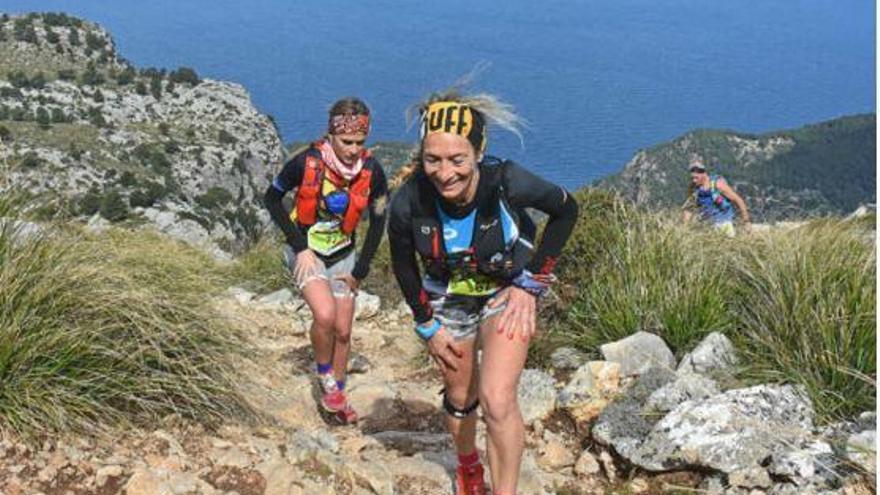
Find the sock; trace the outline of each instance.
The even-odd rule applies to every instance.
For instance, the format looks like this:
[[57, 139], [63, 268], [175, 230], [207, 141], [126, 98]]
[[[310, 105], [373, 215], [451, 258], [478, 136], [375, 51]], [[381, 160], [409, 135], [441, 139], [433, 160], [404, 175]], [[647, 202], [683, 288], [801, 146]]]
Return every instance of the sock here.
[[337, 387], [340, 391], [344, 391], [346, 380], [342, 379], [344, 380], [336, 380]]
[[319, 374], [326, 374], [332, 371], [332, 363], [328, 363], [324, 364], [316, 362], [316, 367], [318, 375]]
[[458, 461], [460, 466], [465, 467], [470, 467], [474, 466], [479, 463], [479, 456], [477, 450], [475, 450], [471, 453], [466, 455], [458, 454]]

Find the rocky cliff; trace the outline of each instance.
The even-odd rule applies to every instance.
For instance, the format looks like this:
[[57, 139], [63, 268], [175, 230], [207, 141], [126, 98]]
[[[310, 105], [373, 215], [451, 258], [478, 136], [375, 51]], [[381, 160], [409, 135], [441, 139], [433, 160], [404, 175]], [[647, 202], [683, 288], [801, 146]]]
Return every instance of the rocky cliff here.
[[0, 160], [3, 190], [22, 191], [33, 197], [41, 215], [70, 214], [84, 218], [99, 215], [109, 221], [153, 225], [160, 230], [188, 242], [212, 247], [217, 254], [239, 250], [269, 222], [258, 201], [284, 151], [272, 119], [256, 110], [242, 85], [199, 78], [194, 69], [139, 69], [118, 56], [109, 33], [96, 24], [62, 14], [31, 14], [0, 17]]

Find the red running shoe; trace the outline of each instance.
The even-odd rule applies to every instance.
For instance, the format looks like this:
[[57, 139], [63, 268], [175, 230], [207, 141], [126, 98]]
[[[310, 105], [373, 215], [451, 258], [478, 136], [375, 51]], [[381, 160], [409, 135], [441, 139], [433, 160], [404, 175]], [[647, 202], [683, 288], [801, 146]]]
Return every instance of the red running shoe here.
[[352, 424], [357, 422], [358, 418], [357, 414], [348, 402], [346, 395], [337, 389], [325, 393], [321, 400], [321, 405], [324, 410], [335, 415], [338, 421], [344, 424]]
[[459, 466], [456, 471], [456, 495], [487, 495], [484, 480], [484, 470], [482, 464], [478, 463], [470, 467]]

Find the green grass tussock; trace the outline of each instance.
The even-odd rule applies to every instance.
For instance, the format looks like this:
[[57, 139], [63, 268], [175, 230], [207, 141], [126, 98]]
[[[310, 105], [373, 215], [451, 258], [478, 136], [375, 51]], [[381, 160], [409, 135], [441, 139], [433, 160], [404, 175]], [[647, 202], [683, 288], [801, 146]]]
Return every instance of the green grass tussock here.
[[234, 263], [226, 269], [225, 276], [231, 285], [236, 285], [251, 291], [261, 294], [291, 287], [291, 282], [282, 265], [282, 243], [273, 235], [263, 235], [263, 237], [236, 259]]
[[848, 416], [861, 411], [876, 409], [876, 263], [874, 242], [866, 241], [866, 231], [859, 225], [844, 221], [820, 220], [796, 229], [755, 236], [736, 248], [729, 262], [729, 271], [734, 281], [730, 299], [732, 313], [736, 315], [738, 331], [733, 336], [746, 362], [751, 363], [746, 374], [753, 381], [781, 381], [804, 385], [822, 417]]
[[[147, 422], [175, 413], [209, 424], [250, 413], [247, 404], [235, 391], [236, 378], [229, 360], [241, 352], [244, 344], [226, 322], [213, 316], [205, 296], [220, 287], [198, 261], [202, 255], [177, 247], [176, 243], [129, 232], [98, 238], [79, 238], [74, 233], [52, 230], [50, 234], [25, 236], [8, 222], [0, 232], [0, 425], [27, 437], [47, 432], [104, 430], [108, 427]], [[0, 199], [0, 211], [11, 209]]]
[[553, 326], [564, 333], [563, 339], [582, 348], [595, 352], [599, 345], [623, 338], [639, 330], [650, 330], [662, 336], [677, 353], [690, 349], [710, 331], [724, 331], [730, 328], [731, 322], [725, 307], [723, 276], [715, 255], [722, 243], [712, 232], [694, 231], [658, 216], [644, 214], [605, 193], [594, 191], [583, 191], [578, 198], [583, 207], [577, 228], [570, 242], [575, 252], [566, 254], [559, 267], [568, 311], [566, 320]]
[[822, 421], [849, 416], [876, 406], [876, 264], [873, 226], [861, 220], [816, 220], [796, 228], [779, 229], [738, 235], [734, 240], [678, 221], [678, 212], [647, 213], [631, 207], [606, 193], [590, 190], [578, 192], [582, 217], [559, 265], [559, 300], [543, 318], [552, 345], [573, 345], [597, 356], [599, 345], [619, 339], [641, 330], [653, 331], [663, 337], [679, 358], [711, 331], [725, 332], [736, 344], [743, 366], [739, 379], [748, 382], [780, 382], [804, 385]]

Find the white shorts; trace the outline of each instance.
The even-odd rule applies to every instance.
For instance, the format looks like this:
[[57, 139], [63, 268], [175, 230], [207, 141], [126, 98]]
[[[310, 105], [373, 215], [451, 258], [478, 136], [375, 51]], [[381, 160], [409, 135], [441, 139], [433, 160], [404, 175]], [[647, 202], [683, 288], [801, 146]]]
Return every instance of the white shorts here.
[[[343, 297], [353, 297], [353, 293], [346, 282], [335, 278], [337, 275], [350, 274], [354, 268], [356, 259], [356, 254], [353, 248], [348, 255], [327, 267], [322, 259], [316, 255], [318, 263], [317, 273], [307, 274], [302, 274], [302, 280], [292, 280], [297, 288], [301, 291], [307, 283], [315, 279], [321, 279], [325, 280], [329, 283], [333, 296], [338, 298]], [[285, 245], [282, 253], [283, 257], [282, 262], [292, 279], [295, 273], [296, 255], [293, 250], [289, 245]]]

